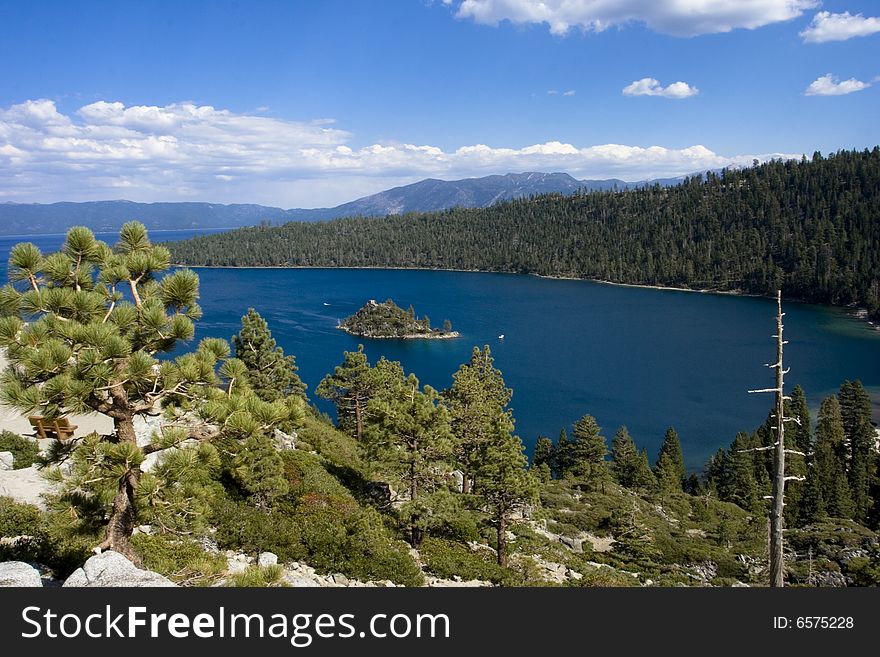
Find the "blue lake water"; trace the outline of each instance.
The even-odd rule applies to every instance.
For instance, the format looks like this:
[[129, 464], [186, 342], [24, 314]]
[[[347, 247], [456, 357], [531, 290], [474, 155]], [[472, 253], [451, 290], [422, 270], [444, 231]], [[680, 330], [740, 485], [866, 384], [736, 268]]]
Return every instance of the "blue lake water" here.
[[[381, 356], [400, 361], [423, 382], [440, 389], [450, 386], [452, 373], [469, 358], [473, 346], [489, 345], [508, 385], [514, 389], [512, 405], [519, 435], [530, 448], [539, 433], [554, 437], [586, 412], [595, 415], [609, 440], [618, 426], [625, 423], [636, 441], [654, 457], [666, 427], [673, 424], [679, 432], [688, 466], [698, 471], [719, 446], [727, 446], [738, 430], [752, 430], [762, 423], [773, 400], [767, 395], [749, 395], [747, 389], [772, 386], [771, 371], [763, 366], [774, 359], [775, 302], [764, 299], [615, 286], [583, 281], [551, 280], [521, 275], [420, 271], [328, 269], [199, 269], [204, 317], [198, 324], [197, 338], [208, 336], [228, 338], [239, 329], [241, 316], [252, 306], [266, 318], [277, 340], [287, 353], [294, 354], [309, 391], [342, 360], [342, 352], [363, 343], [372, 363]], [[862, 379], [877, 406], [880, 395], [880, 333], [838, 308], [786, 303], [788, 385], [802, 384], [814, 411], [825, 395], [834, 393], [844, 379]], [[369, 299], [389, 299], [427, 315], [436, 326], [448, 317], [463, 337], [453, 340], [362, 340], [334, 328]], [[48, 251], [59, 247], [63, 236], [17, 237], [0, 237], [0, 258], [6, 259], [10, 245], [27, 238]], [[154, 232], [153, 240], [184, 239], [194, 231]], [[319, 400], [321, 410], [332, 410]]]

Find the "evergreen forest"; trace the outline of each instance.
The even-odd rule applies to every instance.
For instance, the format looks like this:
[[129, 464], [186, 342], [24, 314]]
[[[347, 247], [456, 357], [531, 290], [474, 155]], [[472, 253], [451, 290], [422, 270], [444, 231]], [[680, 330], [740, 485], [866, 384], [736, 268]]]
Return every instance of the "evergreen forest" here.
[[784, 299], [863, 307], [873, 319], [880, 319], [880, 147], [863, 151], [844, 151], [797, 160], [776, 161], [692, 177], [674, 187], [653, 186], [624, 191], [598, 191], [567, 196], [553, 194], [502, 202], [484, 209], [454, 209], [379, 218], [355, 217], [317, 223], [291, 222], [278, 227], [265, 225], [168, 244], [174, 263], [209, 266], [374, 267], [434, 268], [525, 273], [549, 276], [584, 278], [620, 283], [680, 287], [773, 296], [781, 288]]

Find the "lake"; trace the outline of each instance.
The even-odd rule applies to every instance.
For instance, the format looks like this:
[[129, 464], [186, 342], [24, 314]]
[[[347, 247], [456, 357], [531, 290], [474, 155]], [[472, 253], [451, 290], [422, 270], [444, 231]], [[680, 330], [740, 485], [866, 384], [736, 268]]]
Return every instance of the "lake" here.
[[[619, 286], [583, 281], [544, 279], [523, 275], [430, 271], [327, 269], [199, 269], [204, 316], [197, 326], [197, 337], [231, 337], [249, 307], [255, 307], [267, 320], [275, 338], [287, 353], [294, 354], [310, 393], [342, 358], [342, 353], [362, 343], [372, 363], [381, 356], [402, 362], [405, 369], [439, 390], [451, 385], [451, 374], [470, 357], [471, 348], [488, 344], [514, 395], [512, 403], [518, 433], [530, 448], [540, 433], [554, 438], [586, 412], [596, 416], [609, 442], [618, 425], [626, 424], [638, 445], [647, 447], [653, 461], [667, 425], [678, 429], [688, 467], [698, 471], [719, 447], [728, 445], [738, 430], [752, 431], [763, 422], [772, 403], [770, 395], [749, 395], [747, 389], [772, 386], [772, 371], [763, 365], [774, 360], [775, 301], [765, 299]], [[880, 394], [880, 333], [842, 309], [786, 302], [787, 388], [802, 384], [814, 413], [823, 397], [836, 391], [843, 379], [861, 379], [873, 398], [877, 418]], [[453, 340], [364, 340], [335, 329], [337, 321], [356, 311], [368, 299], [389, 299], [429, 317], [435, 326], [448, 318], [463, 336]], [[0, 237], [0, 256], [5, 260], [12, 244], [27, 239], [47, 250], [59, 248], [64, 236]], [[194, 231], [153, 232], [153, 240], [184, 239]], [[329, 404], [317, 399], [320, 409], [331, 412]]]

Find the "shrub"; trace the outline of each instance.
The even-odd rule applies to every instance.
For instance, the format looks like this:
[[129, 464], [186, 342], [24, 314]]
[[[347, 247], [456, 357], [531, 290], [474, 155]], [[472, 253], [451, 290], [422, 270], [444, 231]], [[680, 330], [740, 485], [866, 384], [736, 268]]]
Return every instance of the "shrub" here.
[[420, 548], [420, 554], [427, 571], [439, 577], [448, 578], [459, 576], [463, 579], [489, 581], [497, 584], [510, 583], [512, 573], [498, 565], [493, 552], [486, 550], [475, 551], [464, 544], [445, 539], [430, 536], [425, 538]]
[[215, 513], [218, 543], [220, 547], [241, 550], [254, 555], [267, 550], [273, 552], [283, 561], [304, 561], [322, 573], [342, 573], [350, 577], [363, 580], [390, 580], [400, 585], [414, 586], [422, 584], [421, 573], [404, 544], [389, 535], [378, 513], [369, 509], [362, 509], [350, 498], [310, 493], [303, 498], [298, 506], [286, 505], [269, 513], [240, 503], [226, 502]]
[[8, 497], [0, 497], [0, 537], [32, 536], [41, 534], [43, 530], [42, 512], [35, 506], [18, 502]]
[[27, 540], [20, 540], [13, 544], [0, 545], [0, 561], [17, 560], [38, 562], [51, 568], [57, 578], [64, 578], [81, 566], [92, 553], [91, 549], [98, 543], [97, 534], [86, 531], [77, 531], [66, 513], [50, 512], [46, 513], [34, 506], [17, 502], [7, 497], [0, 497], [0, 536], [6, 537], [29, 536]]
[[239, 550], [252, 554], [258, 554], [265, 551], [273, 552], [283, 561], [294, 561], [303, 559], [306, 555], [301, 539], [299, 522], [279, 508], [270, 512], [252, 507], [240, 502], [224, 501], [214, 510], [213, 521], [216, 527], [216, 539], [219, 546], [223, 548]]
[[269, 566], [250, 566], [243, 572], [232, 575], [225, 585], [231, 587], [248, 588], [281, 587], [289, 586], [282, 580], [283, 568], [279, 565], [271, 565]]
[[36, 442], [9, 431], [2, 431], [0, 434], [0, 452], [4, 451], [8, 451], [12, 453], [14, 458], [14, 469], [20, 469], [28, 467], [39, 460], [39, 447]]
[[142, 560], [144, 567], [166, 576], [179, 584], [201, 586], [211, 585], [224, 573], [227, 565], [225, 556], [208, 554], [198, 543], [186, 540], [179, 540], [163, 535], [151, 535], [139, 534], [132, 537], [132, 544]]
[[[311, 446], [323, 457], [335, 466], [349, 469], [361, 473], [365, 473], [366, 469], [361, 453], [361, 447], [354, 438], [336, 429], [324, 419], [312, 416], [307, 414], [298, 430], [298, 441], [302, 441]], [[302, 449], [302, 443], [298, 444]]]

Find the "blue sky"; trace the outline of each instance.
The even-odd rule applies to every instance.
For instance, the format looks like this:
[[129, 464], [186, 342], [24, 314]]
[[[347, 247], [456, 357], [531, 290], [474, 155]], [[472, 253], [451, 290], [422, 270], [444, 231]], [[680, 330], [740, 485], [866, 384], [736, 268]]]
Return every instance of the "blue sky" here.
[[253, 202], [286, 207], [333, 205], [392, 186], [431, 177], [448, 179], [523, 170], [566, 171], [579, 178], [617, 177], [631, 180], [674, 175], [777, 156], [873, 146], [879, 143], [880, 9], [877, 2], [796, 0], [544, 0], [422, 0], [287, 2], [22, 2], [3, 0], [0, 17], [0, 201], [47, 201], [122, 198], [145, 201]]

